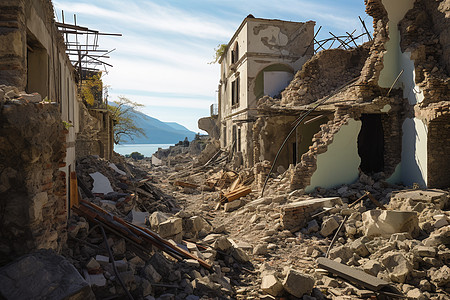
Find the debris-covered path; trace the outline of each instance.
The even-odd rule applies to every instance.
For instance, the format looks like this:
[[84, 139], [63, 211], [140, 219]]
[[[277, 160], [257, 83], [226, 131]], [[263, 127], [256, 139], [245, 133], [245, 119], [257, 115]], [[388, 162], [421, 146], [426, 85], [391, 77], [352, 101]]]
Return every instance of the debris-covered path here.
[[[96, 185], [91, 174], [98, 172], [108, 179], [112, 193], [83, 195], [84, 200], [97, 207], [97, 219], [80, 211], [72, 217], [66, 255], [90, 284], [97, 298], [125, 297], [127, 289], [134, 299], [359, 299], [391, 297], [395, 294], [416, 299], [447, 299], [450, 277], [448, 192], [438, 190], [399, 190], [403, 187], [388, 185], [381, 174], [370, 177], [362, 174], [356, 183], [326, 190], [318, 189], [312, 194], [304, 194], [301, 190], [289, 191], [287, 181], [283, 174], [276, 174], [270, 181], [264, 197], [260, 197], [260, 186], [253, 176], [253, 169], [232, 171], [219, 159], [207, 168], [194, 167], [191, 161], [185, 158], [177, 164], [172, 157], [172, 167], [151, 165], [146, 161], [126, 161], [120, 157], [114, 158], [115, 165], [92, 156], [78, 162], [79, 181], [89, 192]], [[381, 282], [382, 291], [355, 278], [338, 277], [338, 271], [319, 269], [318, 258], [324, 260], [324, 267], [330, 262], [348, 266], [350, 275], [359, 269], [366, 273], [370, 282], [378, 282], [371, 275]], [[112, 253], [107, 252], [99, 223], [105, 227]], [[138, 226], [150, 234], [158, 233], [158, 242], [128, 226]], [[241, 191], [247, 188], [251, 190], [250, 194], [244, 193], [231, 201], [233, 191]], [[108, 220], [102, 209], [118, 222]], [[124, 222], [128, 229], [112, 224]]]

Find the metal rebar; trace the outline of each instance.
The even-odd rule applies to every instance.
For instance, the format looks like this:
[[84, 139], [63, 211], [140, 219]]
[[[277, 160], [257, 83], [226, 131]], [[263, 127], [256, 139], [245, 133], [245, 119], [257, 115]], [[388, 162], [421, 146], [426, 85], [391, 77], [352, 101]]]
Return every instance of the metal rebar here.
[[117, 269], [115, 262], [114, 257], [110, 248], [105, 231], [102, 225], [99, 222], [99, 226], [102, 232], [102, 233], [106, 247], [108, 252], [109, 258], [112, 264], [114, 272], [119, 282], [126, 293], [129, 300], [134, 300], [133, 296], [130, 293], [126, 287]]

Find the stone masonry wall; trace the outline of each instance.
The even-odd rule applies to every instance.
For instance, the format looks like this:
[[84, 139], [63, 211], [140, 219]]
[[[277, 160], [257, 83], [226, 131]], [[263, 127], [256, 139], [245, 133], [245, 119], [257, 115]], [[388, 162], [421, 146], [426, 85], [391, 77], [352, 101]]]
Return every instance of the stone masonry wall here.
[[22, 90], [25, 88], [26, 82], [26, 36], [25, 13], [25, 2], [22, 0], [2, 0], [0, 4], [0, 84], [6, 84], [16, 86]]
[[[447, 7], [447, 13], [443, 7], [444, 2], [441, 1], [441, 5], [437, 5], [437, 1], [426, 1], [422, 0], [414, 3], [413, 9], [409, 10], [402, 21], [398, 24], [401, 34], [401, 50], [411, 52], [411, 57], [414, 61], [415, 71], [415, 82], [423, 92], [424, 96], [424, 100], [421, 104], [422, 107], [434, 102], [446, 101], [450, 101], [450, 80], [449, 76], [450, 56], [450, 43], [449, 32], [450, 18], [446, 18], [444, 14], [449, 14], [450, 7]], [[447, 27], [443, 26], [445, 23]]]
[[48, 248], [60, 251], [66, 240], [66, 228], [67, 220], [65, 174], [58, 169], [64, 166], [66, 130], [63, 125], [58, 107], [55, 103], [41, 102], [38, 94], [29, 95], [18, 92], [17, 88], [0, 86], [0, 265], [35, 249]]
[[343, 84], [358, 76], [369, 54], [369, 50], [371, 43], [367, 43], [354, 49], [349, 50], [337, 49], [325, 50], [320, 52], [303, 65], [302, 69], [297, 73], [289, 85], [282, 93], [282, 97], [281, 104], [292, 105], [302, 105], [311, 103], [325, 96]]

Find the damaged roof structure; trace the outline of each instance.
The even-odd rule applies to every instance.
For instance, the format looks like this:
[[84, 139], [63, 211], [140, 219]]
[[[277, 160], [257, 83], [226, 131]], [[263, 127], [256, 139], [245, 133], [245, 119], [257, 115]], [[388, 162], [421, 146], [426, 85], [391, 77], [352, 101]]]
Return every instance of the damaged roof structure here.
[[[248, 40], [263, 43], [259, 53], [243, 47], [245, 41], [238, 41], [243, 25], [238, 29], [223, 56], [219, 102], [219, 119], [221, 146], [230, 148], [237, 156], [242, 155], [244, 166], [256, 165], [267, 160], [274, 164], [272, 168], [289, 169], [291, 189], [304, 189], [308, 192], [318, 187], [327, 188], [356, 181], [360, 171], [369, 174], [383, 172], [388, 182], [425, 187], [446, 187], [450, 185], [449, 76], [449, 61], [448, 20], [445, 5], [435, 1], [375, 1], [366, 1], [366, 11], [373, 19], [374, 39], [351, 49], [334, 49], [324, 50], [311, 57], [311, 47], [305, 52], [313, 34], [313, 24], [296, 23], [299, 34], [294, 34], [278, 24], [282, 21], [246, 18], [242, 24], [258, 23], [253, 30], [244, 31]], [[295, 51], [305, 53], [304, 57], [297, 60], [285, 61], [292, 55], [290, 35], [298, 38]], [[268, 70], [265, 64], [278, 64], [279, 69]], [[278, 56], [282, 60], [269, 63], [268, 57]], [[247, 64], [246, 69], [255, 70], [248, 74], [239, 69]], [[264, 54], [264, 48], [277, 54]], [[244, 106], [245, 115], [236, 108]], [[292, 81], [288, 75], [296, 71]], [[276, 40], [280, 36], [285, 37], [286, 41]], [[284, 90], [283, 82], [290, 82]], [[296, 125], [289, 138], [284, 140]], [[267, 36], [259, 36], [266, 31]]]

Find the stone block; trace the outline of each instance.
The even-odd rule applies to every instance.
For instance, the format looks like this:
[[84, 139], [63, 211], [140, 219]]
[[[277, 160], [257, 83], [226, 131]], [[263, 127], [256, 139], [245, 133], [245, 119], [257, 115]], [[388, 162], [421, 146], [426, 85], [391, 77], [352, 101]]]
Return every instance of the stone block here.
[[232, 245], [231, 241], [224, 236], [217, 238], [213, 245], [213, 248], [217, 250], [225, 252], [232, 247]]
[[158, 228], [158, 232], [161, 237], [166, 238], [164, 237], [174, 236], [182, 232], [182, 219], [177, 217], [172, 217], [167, 220], [159, 224]]
[[416, 246], [412, 251], [421, 257], [435, 257], [437, 252], [437, 249], [433, 247], [421, 246]]
[[362, 257], [365, 257], [369, 255], [370, 254], [367, 248], [364, 243], [363, 243], [361, 238], [360, 238], [358, 239], [357, 239], [350, 244], [350, 248], [357, 254]]
[[6, 299], [96, 299], [89, 285], [70, 262], [63, 257], [50, 250], [39, 250], [37, 252], [20, 257], [15, 261], [7, 265], [0, 268], [0, 295]]
[[246, 252], [243, 249], [239, 248], [233, 248], [232, 253], [233, 258], [235, 258], [238, 262], [242, 263], [246, 263], [246, 262], [250, 261], [250, 259]]
[[146, 278], [152, 282], [156, 283], [160, 281], [161, 281], [162, 277], [155, 269], [151, 264], [148, 264], [144, 269], [144, 273]]
[[283, 286], [279, 279], [276, 276], [272, 275], [267, 275], [263, 277], [262, 276], [261, 290], [264, 292], [273, 296], [281, 296], [281, 295], [283, 291]]
[[339, 226], [338, 222], [333, 218], [332, 217], [323, 221], [320, 232], [322, 236], [326, 237], [332, 234]]
[[253, 250], [253, 255], [263, 255], [267, 254], [268, 250], [267, 252], [267, 243], [261, 243], [263, 244], [258, 244]]
[[225, 212], [230, 212], [242, 206], [242, 201], [238, 199], [231, 202], [228, 202], [224, 204], [224, 208]]
[[407, 277], [413, 269], [413, 265], [409, 261], [409, 260], [404, 257], [403, 254], [393, 251], [392, 251], [383, 255], [382, 259], [382, 263], [389, 273], [390, 279], [394, 282], [400, 283], [404, 283]]
[[450, 225], [448, 225], [438, 229], [431, 233], [429, 237], [422, 241], [422, 242], [425, 246], [436, 247], [442, 244], [448, 246], [446, 247], [450, 247]]
[[446, 264], [439, 269], [431, 269], [429, 272], [429, 276], [432, 282], [434, 282], [437, 286], [442, 287], [447, 286], [450, 282], [450, 268]]
[[299, 271], [293, 269], [289, 269], [285, 278], [282, 284], [285, 290], [290, 294], [300, 299], [304, 294], [310, 294], [314, 286], [315, 281], [313, 277], [309, 275], [304, 274]]
[[417, 213], [412, 211], [399, 211], [377, 210], [370, 210], [362, 214], [364, 236], [365, 235], [369, 237], [374, 236], [388, 236], [397, 233], [407, 232], [414, 237], [418, 235], [419, 231], [418, 220]]
[[329, 258], [333, 260], [337, 258], [340, 258], [342, 262], [348, 262], [353, 256], [353, 252], [351, 248], [347, 246], [338, 246], [340, 247], [336, 247], [329, 252]]
[[365, 262], [362, 267], [365, 272], [376, 277], [378, 274], [383, 268], [381, 264], [378, 261], [374, 260], [370, 260], [366, 262]]

